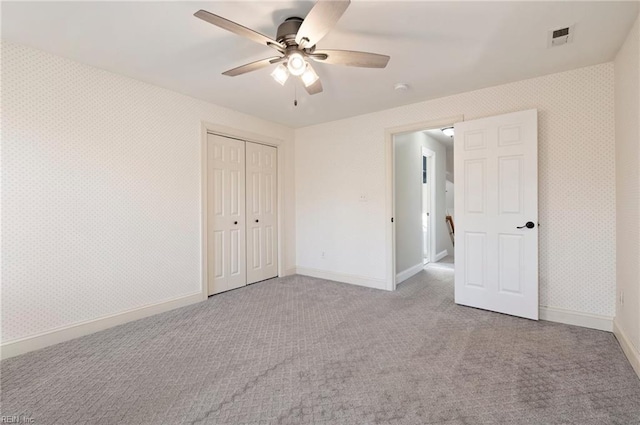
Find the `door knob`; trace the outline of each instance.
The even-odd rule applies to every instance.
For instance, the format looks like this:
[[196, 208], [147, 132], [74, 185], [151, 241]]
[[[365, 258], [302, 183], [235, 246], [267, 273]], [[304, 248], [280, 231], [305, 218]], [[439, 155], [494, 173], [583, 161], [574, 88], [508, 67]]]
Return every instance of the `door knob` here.
[[234, 225], [237, 225], [239, 223], [236, 221], [234, 221]]
[[518, 226], [517, 229], [522, 229], [526, 227], [526, 228], [531, 229], [535, 227], [535, 224], [533, 222], [529, 221], [523, 226]]
[[260, 221], [257, 219], [254, 221], [257, 223]]

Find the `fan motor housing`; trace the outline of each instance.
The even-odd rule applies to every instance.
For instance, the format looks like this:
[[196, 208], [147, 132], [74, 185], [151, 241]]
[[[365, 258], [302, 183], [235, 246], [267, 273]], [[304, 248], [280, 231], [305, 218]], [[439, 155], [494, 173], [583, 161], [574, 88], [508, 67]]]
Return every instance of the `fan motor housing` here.
[[298, 31], [304, 19], [297, 17], [291, 17], [286, 19], [283, 23], [279, 25], [276, 37], [276, 41], [286, 44], [287, 46], [295, 44], [295, 38]]

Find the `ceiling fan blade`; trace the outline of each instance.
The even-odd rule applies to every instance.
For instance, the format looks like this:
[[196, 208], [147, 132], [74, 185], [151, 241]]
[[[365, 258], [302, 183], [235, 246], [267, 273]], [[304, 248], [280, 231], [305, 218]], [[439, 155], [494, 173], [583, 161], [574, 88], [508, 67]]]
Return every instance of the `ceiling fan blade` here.
[[320, 79], [316, 80], [311, 86], [305, 87], [305, 90], [311, 95], [313, 95], [319, 93], [323, 91], [323, 88]]
[[295, 40], [302, 48], [308, 48], [317, 44], [319, 40], [323, 38], [335, 25], [350, 4], [350, 0], [319, 0], [304, 19], [296, 35]]
[[274, 63], [277, 63], [280, 57], [271, 57], [257, 61], [237, 67], [227, 71], [223, 72], [223, 75], [230, 76], [235, 76], [243, 74], [257, 70], [268, 66]]
[[316, 50], [308, 56], [317, 61], [323, 63], [336, 64], [356, 67], [375, 68], [385, 68], [387, 65], [390, 58], [389, 56], [378, 54], [365, 52], [342, 50]]
[[231, 32], [266, 46], [276, 48], [277, 50], [284, 51], [285, 46], [274, 40], [262, 34], [227, 19], [203, 10], [199, 10], [193, 15], [198, 18]]

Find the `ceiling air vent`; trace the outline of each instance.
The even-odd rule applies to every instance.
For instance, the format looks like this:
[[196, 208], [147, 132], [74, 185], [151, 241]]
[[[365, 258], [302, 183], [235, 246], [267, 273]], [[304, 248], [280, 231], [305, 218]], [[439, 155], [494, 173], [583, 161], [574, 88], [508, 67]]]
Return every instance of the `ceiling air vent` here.
[[573, 41], [574, 25], [567, 27], [565, 27], [549, 31], [548, 36], [548, 47], [555, 47], [570, 43]]

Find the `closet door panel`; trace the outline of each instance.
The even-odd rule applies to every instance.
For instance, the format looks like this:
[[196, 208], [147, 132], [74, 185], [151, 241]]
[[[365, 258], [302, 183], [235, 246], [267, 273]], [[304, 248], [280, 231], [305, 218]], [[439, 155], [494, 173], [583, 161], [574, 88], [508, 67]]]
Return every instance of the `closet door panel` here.
[[210, 134], [207, 137], [207, 180], [206, 184], [207, 198], [207, 279], [209, 295], [237, 288], [246, 285], [246, 232], [245, 209], [245, 142]]
[[247, 191], [246, 195], [247, 209], [247, 282], [253, 283], [277, 276], [277, 149], [273, 147], [247, 142], [246, 146], [247, 160], [246, 168], [247, 180]]

